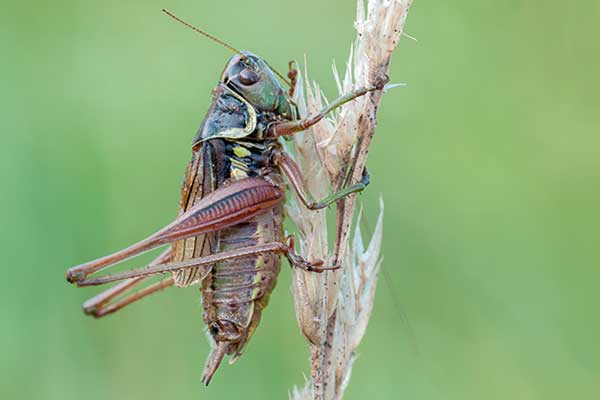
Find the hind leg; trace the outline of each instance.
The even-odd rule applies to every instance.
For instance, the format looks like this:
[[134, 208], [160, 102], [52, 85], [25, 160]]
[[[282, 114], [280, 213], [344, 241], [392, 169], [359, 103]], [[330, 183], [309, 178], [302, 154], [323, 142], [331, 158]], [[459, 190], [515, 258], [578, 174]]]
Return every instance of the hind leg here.
[[67, 271], [67, 280], [80, 286], [86, 281], [88, 276], [130, 258], [160, 246], [190, 237], [216, 231], [245, 221], [280, 204], [283, 200], [283, 192], [265, 179], [259, 178], [248, 178], [232, 182], [228, 185], [218, 189], [200, 200], [190, 209], [181, 215], [173, 222], [149, 237], [135, 244], [113, 254], [73, 267]]
[[[150, 276], [143, 276], [134, 278], [128, 279], [110, 288], [85, 302], [83, 308], [85, 314], [98, 318], [111, 314], [136, 301], [156, 292], [173, 285], [174, 282], [172, 277], [165, 278], [160, 281], [129, 294], [119, 300], [115, 301], [118, 297], [132, 289], [137, 288], [148, 280]], [[148, 265], [150, 266], [159, 265], [170, 261], [172, 252], [171, 246]]]

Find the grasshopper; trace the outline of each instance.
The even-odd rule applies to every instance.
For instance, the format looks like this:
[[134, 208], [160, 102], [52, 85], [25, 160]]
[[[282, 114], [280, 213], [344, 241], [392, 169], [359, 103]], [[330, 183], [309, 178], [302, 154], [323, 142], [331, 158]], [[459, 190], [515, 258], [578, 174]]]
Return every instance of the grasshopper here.
[[[291, 62], [289, 68], [288, 81], [259, 56], [247, 51], [240, 51], [178, 18], [167, 10], [162, 10], [170, 17], [232, 50], [235, 54], [228, 62], [212, 95], [212, 103], [192, 143], [192, 156], [184, 175], [178, 214], [175, 220], [147, 238], [120, 251], [74, 267], [67, 271], [67, 280], [79, 287], [119, 282], [114, 286], [85, 302], [83, 306], [85, 314], [101, 317], [111, 314], [134, 302], [168, 287], [185, 287], [200, 284], [204, 313], [203, 318], [212, 339], [212, 347], [201, 379], [207, 386], [225, 355], [231, 355], [231, 363], [240, 356], [259, 323], [262, 312], [276, 283], [283, 254], [292, 267], [317, 272], [337, 268], [324, 266], [321, 260], [307, 261], [295, 252], [293, 235], [284, 236], [284, 194], [289, 184], [309, 211], [322, 209], [350, 194], [363, 190], [368, 183], [368, 173], [359, 184], [350, 185], [320, 201], [315, 201], [307, 189], [299, 169], [290, 156], [284, 152], [280, 138], [303, 131], [317, 123], [333, 110], [358, 97], [383, 88], [383, 84], [360, 88], [336, 100], [319, 112], [302, 119], [292, 98], [298, 73]], [[146, 267], [100, 276], [95, 273], [135, 256], [164, 245], [169, 247]], [[167, 275], [157, 282], [148, 285], [147, 279], [159, 274]]]

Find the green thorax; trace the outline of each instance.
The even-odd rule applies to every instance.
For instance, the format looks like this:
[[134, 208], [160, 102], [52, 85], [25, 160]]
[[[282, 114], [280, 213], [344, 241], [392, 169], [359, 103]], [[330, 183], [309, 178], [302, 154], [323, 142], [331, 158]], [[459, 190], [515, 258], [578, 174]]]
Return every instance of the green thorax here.
[[270, 123], [282, 120], [294, 120], [298, 118], [297, 107], [286, 90], [266, 61], [251, 53], [245, 51], [232, 57], [223, 71], [220, 82], [213, 91], [213, 100], [205, 118], [194, 140], [194, 147], [203, 141], [215, 138], [221, 138], [231, 140], [245, 139], [252, 140], [263, 140], [263, 135]]

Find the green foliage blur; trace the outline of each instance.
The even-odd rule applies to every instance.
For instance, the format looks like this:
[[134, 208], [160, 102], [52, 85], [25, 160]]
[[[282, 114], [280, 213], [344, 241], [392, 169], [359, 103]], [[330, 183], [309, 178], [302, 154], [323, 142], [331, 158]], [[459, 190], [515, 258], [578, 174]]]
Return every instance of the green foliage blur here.
[[[595, 398], [600, 393], [599, 240], [600, 214], [600, 50], [598, 31], [599, 1], [484, 1], [439, 2], [415, 0], [406, 28], [419, 42], [403, 39], [393, 60], [390, 80], [409, 84], [385, 95], [369, 162], [372, 184], [362, 197], [368, 219], [374, 225], [380, 194], [385, 200], [384, 266], [388, 279], [381, 278], [374, 311], [347, 393], [346, 399], [538, 399]], [[197, 287], [166, 291], [103, 320], [83, 316], [79, 305], [99, 289], [76, 289], [64, 281], [66, 267], [106, 254], [139, 240], [171, 220], [176, 212], [181, 179], [190, 154], [190, 142], [210, 102], [210, 93], [231, 53], [166, 18], [159, 10], [164, 6], [240, 48], [256, 52], [284, 71], [288, 60], [308, 58], [310, 76], [321, 83], [330, 99], [336, 95], [330, 67], [333, 59], [343, 67], [353, 37], [354, 1], [303, 0], [207, 1], [4, 1], [0, 15], [0, 172], [0, 236], [3, 264], [0, 316], [0, 399], [280, 399], [308, 373], [308, 351], [294, 319], [289, 270], [285, 267], [264, 318], [244, 357], [232, 366], [223, 365], [208, 389], [200, 385], [200, 374], [208, 349]], [[145, 256], [126, 265], [139, 266], [150, 257]]]

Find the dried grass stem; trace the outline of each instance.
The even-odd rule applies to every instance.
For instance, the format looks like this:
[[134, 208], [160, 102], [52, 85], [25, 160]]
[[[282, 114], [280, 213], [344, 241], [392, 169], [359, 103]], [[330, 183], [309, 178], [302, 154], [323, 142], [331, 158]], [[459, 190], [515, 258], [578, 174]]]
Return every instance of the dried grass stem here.
[[[356, 213], [356, 195], [351, 195], [336, 203], [336, 238], [330, 255], [327, 234], [327, 219], [324, 211], [314, 212], [305, 209], [300, 202], [292, 198], [287, 210], [299, 230], [302, 255], [308, 259], [326, 259], [331, 264], [342, 266], [340, 270], [316, 274], [298, 270], [294, 270], [293, 289], [298, 326], [309, 343], [311, 358], [311, 376], [304, 389], [293, 388], [291, 399], [313, 399], [324, 400], [341, 399], [349, 381], [356, 350], [365, 332], [372, 310], [380, 262], [383, 216], [383, 203], [373, 235], [365, 249], [359, 225], [351, 232], [352, 221]], [[375, 130], [377, 113], [384, 91], [375, 91], [346, 104], [327, 118], [294, 139], [295, 157], [314, 197], [320, 199], [325, 197], [333, 190], [339, 190], [344, 183], [353, 184], [361, 181]], [[368, 0], [365, 8], [364, 0], [357, 0], [356, 35], [343, 80], [334, 65], [334, 75], [340, 96], [360, 87], [368, 87], [387, 79], [391, 56], [402, 34], [411, 0]], [[326, 102], [317, 83], [309, 84], [308, 72], [304, 72], [304, 79], [299, 79], [296, 98], [301, 114], [305, 116], [321, 109]]]

